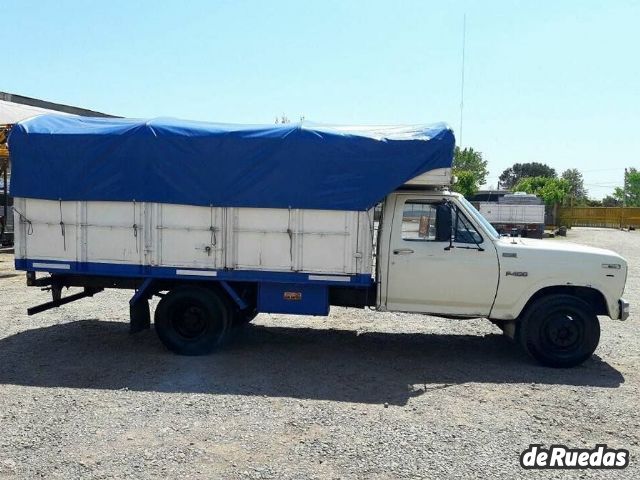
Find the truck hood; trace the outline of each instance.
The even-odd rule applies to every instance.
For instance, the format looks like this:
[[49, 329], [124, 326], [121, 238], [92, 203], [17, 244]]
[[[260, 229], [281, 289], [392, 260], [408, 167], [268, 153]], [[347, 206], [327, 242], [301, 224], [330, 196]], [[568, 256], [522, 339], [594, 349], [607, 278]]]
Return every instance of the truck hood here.
[[558, 254], [567, 259], [573, 261], [576, 256], [599, 257], [604, 260], [606, 259], [626, 265], [626, 262], [622, 256], [610, 250], [588, 246], [571, 242], [552, 240], [544, 240], [525, 238], [513, 238], [503, 237], [499, 240], [500, 250], [507, 252], [512, 249], [515, 251], [536, 251], [542, 254], [547, 253], [555, 257], [554, 253]]

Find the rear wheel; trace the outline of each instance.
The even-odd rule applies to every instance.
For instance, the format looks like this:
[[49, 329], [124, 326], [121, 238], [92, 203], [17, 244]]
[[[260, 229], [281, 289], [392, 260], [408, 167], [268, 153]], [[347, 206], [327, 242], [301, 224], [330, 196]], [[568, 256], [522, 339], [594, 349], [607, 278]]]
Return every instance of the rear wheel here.
[[590, 305], [577, 297], [559, 294], [546, 296], [536, 301], [523, 313], [518, 324], [518, 338], [522, 346], [531, 356], [544, 365], [555, 367], [572, 367], [580, 364], [591, 357], [599, 342], [600, 334], [600, 327], [598, 319]]
[[169, 349], [176, 353], [184, 355], [200, 355], [209, 353], [223, 344], [226, 339], [231, 319], [231, 314], [226, 303], [214, 290], [198, 286], [183, 286], [170, 291], [158, 304], [155, 314], [155, 329], [162, 343]]

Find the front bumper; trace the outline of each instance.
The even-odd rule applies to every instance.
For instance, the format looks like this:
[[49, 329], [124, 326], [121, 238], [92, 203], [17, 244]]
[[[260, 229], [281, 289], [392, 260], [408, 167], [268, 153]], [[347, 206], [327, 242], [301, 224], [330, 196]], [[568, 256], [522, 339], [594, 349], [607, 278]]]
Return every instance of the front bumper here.
[[619, 307], [619, 319], [624, 321], [625, 320], [629, 317], [629, 311], [630, 307], [629, 302], [622, 298], [621, 297], [618, 301]]

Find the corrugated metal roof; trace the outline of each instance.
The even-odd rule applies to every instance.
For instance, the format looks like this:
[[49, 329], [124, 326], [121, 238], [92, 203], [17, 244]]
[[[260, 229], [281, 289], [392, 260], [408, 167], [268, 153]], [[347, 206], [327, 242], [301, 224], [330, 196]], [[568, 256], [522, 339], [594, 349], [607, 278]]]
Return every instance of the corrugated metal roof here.
[[72, 115], [79, 115], [93, 117], [113, 117], [115, 116], [91, 110], [47, 101], [19, 95], [4, 92], [0, 92], [0, 125], [5, 124], [12, 124], [39, 114], [54, 113]]
[[55, 112], [55, 111], [28, 105], [24, 105], [0, 100], [0, 124], [13, 124], [36, 115], [48, 113], [57, 113], [66, 115], [70, 115], [63, 112]]

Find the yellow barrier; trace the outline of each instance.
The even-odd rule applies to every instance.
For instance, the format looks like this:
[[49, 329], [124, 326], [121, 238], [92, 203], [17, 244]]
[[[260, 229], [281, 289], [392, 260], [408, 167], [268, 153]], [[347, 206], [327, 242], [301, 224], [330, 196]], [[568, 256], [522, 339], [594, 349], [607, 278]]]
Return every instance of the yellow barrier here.
[[559, 207], [557, 212], [558, 216], [558, 224], [566, 226], [605, 227], [619, 228], [632, 226], [636, 227], [640, 227], [640, 207]]

